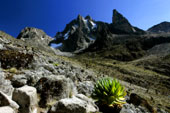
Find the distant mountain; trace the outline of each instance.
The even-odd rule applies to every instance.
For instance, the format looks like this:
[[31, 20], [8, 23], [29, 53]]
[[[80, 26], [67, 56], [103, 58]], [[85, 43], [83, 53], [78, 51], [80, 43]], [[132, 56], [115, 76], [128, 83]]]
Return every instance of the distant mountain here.
[[[68, 24], [67, 24], [65, 29], [61, 32], [58, 32], [55, 37], [55, 41], [54, 39], [51, 43], [55, 43], [57, 44], [62, 43], [62, 45], [59, 49], [62, 51], [71, 52], [76, 52], [76, 53], [86, 49], [91, 45], [97, 40], [99, 40], [99, 43], [101, 47], [106, 46], [110, 43], [110, 39], [114, 37], [112, 36], [115, 34], [145, 34], [145, 31], [142, 30], [136, 27], [133, 27], [123, 15], [121, 15], [118, 11], [114, 10], [113, 11], [113, 22], [110, 24], [104, 22], [98, 21], [93, 20], [90, 16], [85, 17], [85, 18], [79, 15], [78, 15], [77, 19], [75, 19]], [[101, 38], [101, 42], [100, 44], [100, 40]]]
[[87, 48], [89, 45], [89, 44], [93, 43], [96, 38], [95, 35], [95, 31], [97, 27], [97, 25], [95, 21], [89, 16], [86, 16], [85, 18], [79, 15], [78, 15], [77, 19], [72, 20], [69, 24], [66, 25], [66, 27], [63, 32], [58, 32], [55, 37], [56, 40], [50, 43], [55, 43], [57, 44], [62, 43], [62, 47], [59, 48], [63, 51], [72, 52], [83, 49]]
[[162, 23], [155, 25], [147, 30], [150, 32], [157, 33], [166, 33], [170, 32], [170, 22], [162, 22]]

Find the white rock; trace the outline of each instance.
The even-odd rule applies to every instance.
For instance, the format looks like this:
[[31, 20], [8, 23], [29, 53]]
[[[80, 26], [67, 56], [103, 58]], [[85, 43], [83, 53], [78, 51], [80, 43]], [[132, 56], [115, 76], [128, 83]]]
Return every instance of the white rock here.
[[97, 112], [98, 110], [97, 106], [96, 106], [92, 100], [85, 96], [81, 94], [76, 95], [78, 96], [73, 96], [72, 98], [68, 98], [59, 100], [57, 104], [53, 106], [50, 112], [51, 113], [84, 113]]
[[86, 102], [86, 111], [87, 113], [91, 112], [95, 112], [99, 110], [98, 109], [96, 105], [95, 105], [93, 100], [82, 94], [77, 94], [76, 97]]
[[23, 86], [23, 87], [15, 89], [13, 95], [13, 100], [16, 101], [20, 106], [22, 108], [18, 110], [22, 113], [35, 113], [33, 112], [37, 110], [34, 110], [38, 108], [36, 108], [38, 100], [37, 99], [37, 92], [35, 88], [33, 87], [27, 86]]
[[10, 106], [16, 110], [19, 108], [19, 105], [8, 97], [8, 96], [1, 91], [0, 92], [0, 106]]
[[0, 107], [0, 113], [17, 113], [13, 110], [15, 109], [13, 109], [9, 106], [3, 106], [5, 107]]
[[5, 79], [4, 73], [0, 68], [0, 91], [1, 91], [7, 95], [11, 98], [12, 98], [12, 94], [14, 89], [13, 86], [12, 86], [10, 81]]
[[1, 43], [0, 45], [0, 50], [4, 49], [3, 48], [3, 45]]

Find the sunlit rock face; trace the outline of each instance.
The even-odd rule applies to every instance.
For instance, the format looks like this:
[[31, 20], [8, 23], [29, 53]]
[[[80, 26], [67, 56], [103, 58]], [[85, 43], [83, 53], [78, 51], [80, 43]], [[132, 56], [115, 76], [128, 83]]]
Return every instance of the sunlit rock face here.
[[53, 39], [51, 37], [47, 35], [44, 31], [37, 28], [29, 27], [25, 27], [27, 28], [24, 28], [18, 36], [17, 39], [28, 40], [26, 41], [31, 40], [32, 42], [35, 41], [37, 43], [42, 43], [46, 45], [50, 44], [48, 43]]
[[17, 37], [17, 39], [19, 39], [23, 41], [25, 46], [26, 47], [30, 46], [34, 46], [34, 47], [47, 52], [52, 52], [52, 53], [54, 52], [53, 49], [52, 50], [49, 46], [49, 43], [53, 40], [52, 37], [48, 36], [43, 30], [36, 28], [31, 27], [27, 27], [23, 29]]

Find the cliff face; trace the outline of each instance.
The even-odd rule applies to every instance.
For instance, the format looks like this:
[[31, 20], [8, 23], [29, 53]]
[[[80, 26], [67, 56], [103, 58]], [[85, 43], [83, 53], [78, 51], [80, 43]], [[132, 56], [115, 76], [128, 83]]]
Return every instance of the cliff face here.
[[113, 25], [114, 29], [116, 29], [126, 33], [134, 33], [137, 31], [135, 29], [129, 22], [125, 17], [122, 17], [124, 16], [120, 14], [117, 10], [113, 10], [112, 27]]

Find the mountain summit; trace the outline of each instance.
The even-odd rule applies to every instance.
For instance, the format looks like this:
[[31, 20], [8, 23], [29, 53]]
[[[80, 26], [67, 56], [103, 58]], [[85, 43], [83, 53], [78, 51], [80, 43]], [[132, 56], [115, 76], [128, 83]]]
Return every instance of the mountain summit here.
[[126, 33], [131, 33], [136, 32], [136, 31], [125, 17], [121, 14], [115, 9], [113, 11], [112, 23], [115, 29], [117, 29], [121, 31], [128, 32]]
[[143, 34], [146, 33], [142, 30], [136, 27], [133, 27], [127, 19], [120, 13], [115, 9], [113, 10], [113, 14], [111, 28], [112, 33], [121, 34]]

